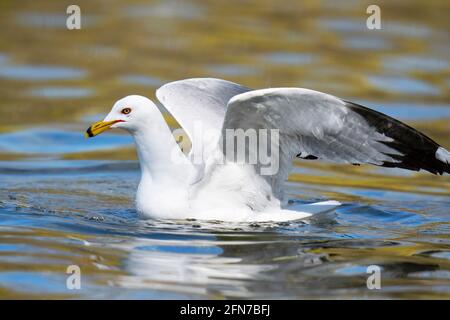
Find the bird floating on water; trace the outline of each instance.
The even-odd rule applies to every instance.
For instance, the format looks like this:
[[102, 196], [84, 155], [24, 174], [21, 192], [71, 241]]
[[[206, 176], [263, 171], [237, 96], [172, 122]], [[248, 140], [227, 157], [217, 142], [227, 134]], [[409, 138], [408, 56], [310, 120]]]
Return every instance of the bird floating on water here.
[[[185, 156], [156, 105], [146, 97], [134, 95], [128, 96], [116, 102], [105, 119], [92, 125], [87, 131], [87, 136], [93, 137], [111, 128], [120, 128], [126, 130], [134, 137], [141, 168], [141, 178], [137, 192], [136, 201], [137, 210], [142, 217], [161, 219], [194, 219], [244, 222], [261, 221], [283, 221], [303, 219], [317, 213], [333, 210], [341, 204], [336, 201], [326, 201], [309, 204], [291, 204], [283, 195], [283, 186], [290, 172], [294, 158], [313, 159], [352, 164], [369, 164], [387, 167], [395, 167], [418, 171], [423, 169], [435, 174], [449, 173], [450, 153], [427, 136], [405, 124], [384, 114], [328, 94], [301, 88], [275, 88], [255, 90], [225, 80], [210, 78], [194, 78], [167, 83], [157, 90], [156, 96], [186, 132], [192, 144], [191, 151]], [[255, 130], [256, 144], [247, 143], [242, 150], [234, 145], [228, 149], [228, 139], [236, 143], [237, 136], [228, 136], [230, 130], [244, 132], [244, 140], [252, 137], [249, 130]], [[263, 173], [265, 163], [258, 153], [271, 146], [272, 155], [276, 154], [274, 170]], [[268, 139], [257, 134], [268, 130], [272, 133]], [[233, 153], [244, 150], [244, 157], [239, 158]], [[199, 128], [206, 132], [218, 134], [196, 134]]]

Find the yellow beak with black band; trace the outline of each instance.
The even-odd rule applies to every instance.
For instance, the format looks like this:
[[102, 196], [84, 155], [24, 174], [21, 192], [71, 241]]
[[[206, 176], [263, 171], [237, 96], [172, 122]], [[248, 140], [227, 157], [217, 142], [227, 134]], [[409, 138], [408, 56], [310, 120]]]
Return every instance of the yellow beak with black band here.
[[88, 128], [85, 134], [85, 138], [90, 138], [98, 135], [105, 131], [109, 130], [112, 125], [119, 122], [124, 122], [121, 120], [115, 120], [111, 121], [100, 121], [93, 124]]

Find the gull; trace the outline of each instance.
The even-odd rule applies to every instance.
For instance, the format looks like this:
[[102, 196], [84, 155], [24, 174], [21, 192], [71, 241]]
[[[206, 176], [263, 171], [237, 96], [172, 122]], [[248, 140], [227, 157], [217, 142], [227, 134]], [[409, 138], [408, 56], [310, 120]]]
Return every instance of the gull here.
[[[449, 173], [450, 153], [424, 134], [393, 118], [355, 103], [321, 92], [300, 88], [274, 88], [254, 90], [225, 80], [210, 78], [194, 78], [167, 83], [156, 91], [157, 98], [185, 131], [192, 145], [189, 154], [184, 154], [156, 104], [146, 97], [133, 95], [118, 100], [104, 120], [93, 124], [85, 133], [90, 138], [114, 127], [128, 131], [134, 138], [141, 169], [141, 177], [136, 196], [136, 207], [140, 217], [159, 219], [192, 219], [240, 222], [284, 221], [305, 219], [313, 214], [335, 210], [341, 204], [337, 201], [324, 201], [308, 204], [299, 204], [284, 197], [285, 184], [295, 158], [352, 164], [369, 164], [386, 167], [394, 167], [418, 171], [422, 169], [435, 174]], [[236, 142], [237, 135], [229, 137], [229, 130], [246, 134], [253, 129], [256, 133], [271, 132], [269, 139], [258, 136], [256, 145], [244, 144], [244, 157], [234, 154], [238, 148], [233, 144], [228, 148], [229, 139]], [[270, 145], [276, 163], [274, 171], [263, 173], [265, 163], [257, 156], [253, 163], [248, 159]], [[196, 134], [196, 130], [215, 134]]]

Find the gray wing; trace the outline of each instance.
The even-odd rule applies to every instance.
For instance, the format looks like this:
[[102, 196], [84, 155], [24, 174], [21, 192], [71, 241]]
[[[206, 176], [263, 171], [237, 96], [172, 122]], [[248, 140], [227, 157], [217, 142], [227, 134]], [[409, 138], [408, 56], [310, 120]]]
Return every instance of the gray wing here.
[[179, 123], [185, 131], [191, 141], [192, 145], [191, 154], [193, 150], [203, 150], [206, 148], [205, 144], [210, 143], [211, 137], [206, 132], [218, 132], [222, 125], [226, 110], [228, 101], [234, 96], [250, 90], [249, 88], [224, 80], [212, 78], [193, 78], [168, 83], [159, 88], [156, 92], [157, 98]]
[[[279, 171], [275, 174], [267, 177], [276, 193], [281, 194], [281, 187], [289, 172], [294, 158], [319, 159], [335, 162], [357, 164], [367, 163], [380, 166], [397, 167], [413, 170], [424, 169], [436, 174], [449, 173], [450, 153], [422, 133], [386, 115], [356, 104], [342, 100], [336, 97], [312, 90], [296, 88], [276, 88], [251, 91], [237, 96], [230, 100], [222, 129], [222, 136], [225, 137], [227, 129], [279, 129]], [[246, 150], [251, 153], [259, 152], [256, 148]]]

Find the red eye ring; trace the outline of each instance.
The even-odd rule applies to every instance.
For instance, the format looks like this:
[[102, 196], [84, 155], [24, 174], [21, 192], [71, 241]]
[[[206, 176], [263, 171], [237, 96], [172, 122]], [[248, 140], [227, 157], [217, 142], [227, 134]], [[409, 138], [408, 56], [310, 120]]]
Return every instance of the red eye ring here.
[[128, 115], [132, 111], [131, 108], [125, 108], [121, 110], [122, 114]]

